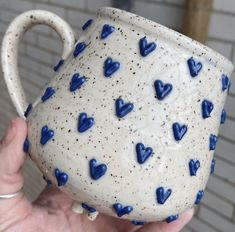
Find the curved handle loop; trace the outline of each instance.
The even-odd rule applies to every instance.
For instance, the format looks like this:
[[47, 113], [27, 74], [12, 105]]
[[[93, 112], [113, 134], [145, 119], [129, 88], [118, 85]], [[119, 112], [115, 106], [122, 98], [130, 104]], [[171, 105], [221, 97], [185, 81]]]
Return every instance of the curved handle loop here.
[[41, 10], [32, 10], [24, 13], [15, 18], [10, 25], [7, 30], [3, 39], [1, 55], [3, 75], [11, 98], [14, 105], [19, 115], [24, 119], [24, 112], [28, 105], [26, 101], [25, 93], [22, 87], [21, 81], [19, 77], [18, 66], [17, 68], [18, 47], [19, 43], [22, 37], [27, 30], [32, 27], [39, 24], [43, 24], [47, 25], [55, 30], [62, 39], [64, 48], [63, 47], [62, 59], [66, 59], [74, 48], [75, 38], [74, 33], [71, 27], [62, 19], [58, 16], [50, 12]]

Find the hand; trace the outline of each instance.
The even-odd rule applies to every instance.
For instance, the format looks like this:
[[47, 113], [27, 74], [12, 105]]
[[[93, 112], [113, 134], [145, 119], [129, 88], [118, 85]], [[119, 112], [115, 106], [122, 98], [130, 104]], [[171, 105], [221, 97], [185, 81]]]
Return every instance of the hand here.
[[[179, 219], [169, 224], [162, 222], [149, 223], [142, 227], [132, 225], [128, 220], [119, 219], [100, 214], [95, 221], [89, 221], [86, 215], [80, 215], [71, 211], [72, 200], [55, 186], [47, 186], [35, 202], [30, 203], [24, 194], [21, 194], [16, 197], [9, 199], [0, 199], [0, 231], [5, 232], [84, 232], [130, 232], [134, 231], [143, 232], [175, 232], [180, 231], [183, 226], [190, 220], [193, 214], [193, 210], [180, 215]], [[27, 132], [27, 127], [25, 122], [22, 119], [18, 118], [13, 120], [0, 144], [0, 194], [16, 193], [24, 184], [24, 180], [21, 172], [21, 168], [25, 161], [27, 156], [22, 149]]]

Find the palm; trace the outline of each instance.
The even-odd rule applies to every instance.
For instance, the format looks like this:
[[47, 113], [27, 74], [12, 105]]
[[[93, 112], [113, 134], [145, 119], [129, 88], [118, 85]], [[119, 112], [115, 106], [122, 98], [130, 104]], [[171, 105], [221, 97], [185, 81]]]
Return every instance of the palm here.
[[[134, 231], [139, 228], [130, 223], [129, 221], [115, 218], [105, 215], [100, 214], [95, 221], [90, 221], [84, 213], [80, 215], [75, 213], [71, 210], [71, 206], [73, 202], [66, 194], [61, 191], [56, 187], [52, 186], [53, 187], [46, 187], [37, 200], [33, 204], [33, 208], [32, 213], [29, 217], [36, 217], [40, 216], [46, 217], [44, 220], [52, 224], [39, 223], [42, 225], [41, 231], [49, 231], [52, 227], [51, 231], [64, 232], [64, 231], [69, 232], [81, 231], [92, 232], [102, 232], [107, 231], [111, 232], [126, 231], [124, 232]], [[29, 222], [30, 220], [35, 221], [30, 218]]]

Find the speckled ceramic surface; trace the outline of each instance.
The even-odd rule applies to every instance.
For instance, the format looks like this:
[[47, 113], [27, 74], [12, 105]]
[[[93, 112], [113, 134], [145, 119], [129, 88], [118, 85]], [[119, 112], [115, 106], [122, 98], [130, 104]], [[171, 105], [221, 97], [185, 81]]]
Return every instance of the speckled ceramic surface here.
[[[25, 143], [24, 150], [29, 152], [32, 158], [44, 174], [46, 180], [51, 181], [75, 200], [73, 211], [80, 213], [84, 210], [93, 220], [99, 211], [113, 216], [129, 219], [135, 224], [142, 224], [146, 221], [164, 220], [170, 222], [178, 218], [178, 214], [200, 203], [209, 175], [214, 170], [215, 162], [212, 156], [216, 146], [219, 125], [225, 121], [226, 113], [223, 108], [227, 93], [230, 86], [229, 77], [233, 68], [232, 64], [221, 55], [202, 45], [174, 31], [136, 15], [112, 8], [101, 8], [96, 18], [85, 23], [83, 27], [84, 34], [73, 47], [73, 34], [69, 26], [52, 14], [41, 11], [31, 11], [20, 16], [9, 28], [3, 43], [2, 57], [6, 83], [13, 101], [20, 115], [27, 117], [28, 129], [28, 138]], [[63, 37], [66, 45], [62, 59], [55, 67], [55, 76], [51, 83], [45, 87], [36, 101], [27, 108], [15, 65], [15, 52], [18, 40], [16, 33], [22, 35], [24, 30], [38, 22], [48, 24], [56, 29]], [[16, 70], [13, 74], [10, 69]], [[10, 49], [12, 44], [14, 51]]]

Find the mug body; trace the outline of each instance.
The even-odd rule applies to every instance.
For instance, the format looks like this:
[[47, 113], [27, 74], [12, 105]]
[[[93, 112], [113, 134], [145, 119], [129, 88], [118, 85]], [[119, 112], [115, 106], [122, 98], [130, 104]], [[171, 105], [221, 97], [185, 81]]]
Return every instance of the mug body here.
[[75, 46], [74, 51], [61, 67], [52, 82], [47, 85], [35, 103], [27, 119], [30, 146], [29, 153], [45, 176], [58, 186], [72, 198], [78, 202], [87, 204], [102, 213], [133, 220], [142, 220], [151, 221], [162, 220], [178, 214], [192, 207], [200, 202], [213, 164], [213, 154], [216, 144], [218, 131], [228, 88], [228, 78], [233, 68], [230, 62], [214, 51], [176, 32], [136, 15], [112, 8], [100, 8], [96, 18], [85, 25], [83, 34]]

